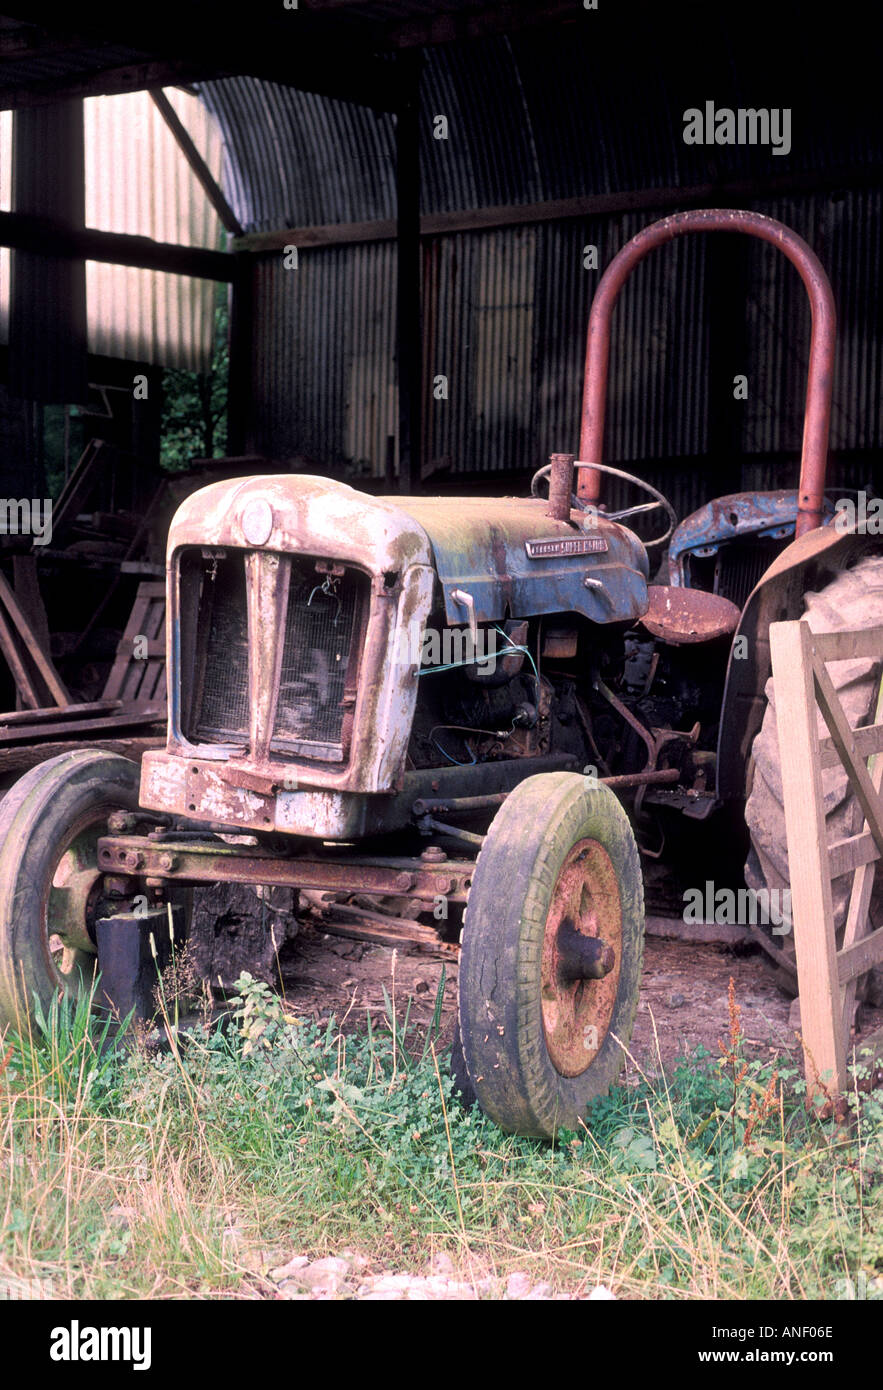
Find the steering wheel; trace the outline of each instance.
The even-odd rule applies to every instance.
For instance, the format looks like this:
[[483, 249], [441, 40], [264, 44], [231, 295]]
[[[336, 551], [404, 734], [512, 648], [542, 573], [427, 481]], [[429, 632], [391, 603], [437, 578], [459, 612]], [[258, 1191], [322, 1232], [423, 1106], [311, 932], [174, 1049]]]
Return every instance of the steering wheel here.
[[[656, 500], [626, 508], [614, 513], [600, 513], [605, 520], [614, 521], [664, 508], [670, 521], [668, 529], [662, 536], [643, 543], [646, 549], [657, 547], [668, 541], [678, 523], [678, 517], [672, 505], [667, 498], [646, 481], [629, 473], [604, 464], [575, 461], [574, 468], [591, 468], [626, 481], [651, 495]], [[536, 471], [531, 480], [531, 496], [541, 497], [540, 484], [547, 481], [551, 470], [551, 464], [547, 464]], [[595, 506], [574, 493], [571, 498], [574, 508], [585, 511]]]

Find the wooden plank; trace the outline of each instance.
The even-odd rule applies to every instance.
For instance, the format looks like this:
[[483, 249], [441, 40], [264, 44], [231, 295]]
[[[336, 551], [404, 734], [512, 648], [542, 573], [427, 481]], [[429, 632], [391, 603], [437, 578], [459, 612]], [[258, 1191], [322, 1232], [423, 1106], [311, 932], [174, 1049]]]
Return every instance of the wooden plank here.
[[870, 832], [864, 832], [832, 843], [828, 848], [829, 870], [831, 879], [835, 879], [846, 873], [877, 860], [880, 856], [880, 852]]
[[[164, 583], [152, 580], [140, 583], [125, 632], [118, 646], [115, 661], [105, 686], [104, 695], [110, 698], [120, 698], [129, 703], [146, 701], [165, 710], [166, 706], [165, 658], [166, 654], [165, 627], [166, 588]], [[146, 639], [146, 656], [135, 657], [134, 643], [137, 636]]]
[[247, 253], [237, 250], [233, 255], [235, 273], [231, 288], [228, 366], [228, 406], [227, 413], [228, 447], [232, 455], [240, 455], [251, 451], [253, 440], [253, 387], [254, 355], [253, 350], [255, 303], [255, 267]]
[[812, 644], [814, 652], [824, 663], [841, 660], [870, 659], [876, 661], [883, 661], [883, 629], [878, 627], [853, 631], [841, 631], [825, 633], [812, 632]]
[[[872, 782], [867, 767], [860, 759], [856, 761], [856, 746], [853, 734], [824, 663], [811, 652], [811, 635], [806, 640], [818, 702], [857, 798], [865, 814], [870, 832], [883, 853], [883, 805], [879, 794]], [[815, 732], [813, 742], [804, 745], [803, 757], [807, 748], [816, 749]], [[809, 634], [808, 625], [803, 624]]]
[[[0, 747], [0, 776], [24, 771], [48, 759], [64, 753], [80, 749], [84, 746], [82, 737], [74, 740], [27, 744], [6, 748]], [[166, 746], [164, 733], [129, 737], [97, 736], [89, 741], [89, 746], [97, 748], [139, 761], [144, 750]]]
[[47, 217], [34, 214], [0, 211], [0, 245], [37, 253], [117, 264], [228, 283], [233, 276], [233, 257], [230, 253], [157, 241], [145, 236], [108, 232], [90, 228], [74, 228]]
[[70, 703], [70, 697], [49, 657], [44, 651], [5, 576], [0, 572], [0, 600], [5, 606], [26, 646], [28, 654], [33, 661], [49, 692], [59, 705], [66, 705]]
[[[647, 211], [706, 206], [710, 200], [717, 202], [762, 197], [764, 189], [772, 194], [790, 191], [818, 191], [823, 184], [831, 188], [878, 186], [881, 176], [880, 166], [867, 165], [843, 171], [842, 178], [802, 172], [760, 180], [618, 191], [550, 200], [537, 203], [499, 205], [426, 214], [420, 218], [420, 237], [432, 237], [574, 219], [587, 219], [630, 211]], [[254, 254], [270, 254], [292, 244], [302, 250], [312, 247], [395, 240], [396, 232], [395, 220], [375, 219], [365, 222], [350, 222], [293, 227], [244, 235], [233, 243], [233, 251]]]
[[17, 726], [11, 729], [0, 730], [0, 746], [5, 747], [16, 744], [32, 742], [41, 738], [61, 737], [66, 738], [75, 733], [90, 735], [98, 731], [106, 731], [140, 725], [163, 722], [165, 718], [165, 711], [159, 706], [146, 706], [139, 709], [119, 710], [116, 714], [87, 719], [65, 721], [28, 727]]
[[21, 659], [13, 631], [1, 606], [0, 607], [0, 648], [9, 666], [18, 691], [24, 704], [32, 708], [40, 707], [41, 700], [31, 676]]
[[0, 714], [0, 728], [17, 724], [32, 724], [36, 723], [108, 713], [122, 705], [120, 700], [101, 700], [72, 704], [64, 707], [48, 706]]
[[846, 986], [870, 969], [883, 962], [883, 926], [851, 944], [837, 953], [837, 968], [839, 984]]
[[124, 633], [118, 645], [114, 662], [102, 692], [104, 698], [125, 698], [129, 693], [124, 688], [130, 665], [134, 659], [134, 641], [136, 636], [145, 635], [144, 630], [146, 616], [150, 601], [150, 596], [144, 592], [146, 586], [140, 583]]
[[165, 706], [167, 698], [165, 661], [150, 662], [143, 688], [144, 698], [155, 704]]
[[827, 838], [817, 746], [817, 718], [814, 691], [817, 675], [812, 654], [812, 632], [804, 621], [772, 623], [770, 637], [781, 761], [796, 954], [800, 990], [805, 1071], [810, 1097], [821, 1087], [828, 1091], [842, 1091], [846, 1084], [845, 1045], [833, 926], [834, 915], [826, 846]]
[[[883, 751], [883, 723], [877, 723], [853, 730], [853, 737], [857, 756], [865, 759]], [[820, 757], [820, 765], [823, 771], [840, 764], [840, 757], [833, 739], [824, 737], [819, 743]]]
[[123, 560], [120, 564], [120, 573], [137, 576], [163, 576], [166, 568], [163, 564], [131, 560]]
[[150, 90], [150, 96], [210, 202], [214, 208], [225, 230], [235, 236], [242, 236], [243, 228], [236, 216], [170, 101], [161, 88]]
[[[841, 950], [838, 960], [838, 970], [842, 966], [845, 952], [854, 947], [857, 943], [871, 940], [868, 935], [870, 927], [869, 911], [876, 872], [876, 860], [859, 865], [854, 876]], [[844, 1036], [849, 1037], [849, 1026], [853, 1017], [857, 986], [857, 972], [853, 969], [853, 973], [845, 985], [843, 998]], [[869, 765], [869, 773], [873, 785], [879, 794], [883, 777], [883, 758], [874, 755]], [[875, 711], [875, 721], [879, 720], [883, 709], [883, 682], [879, 685]], [[865, 823], [864, 832], [868, 829]]]
[[146, 667], [158, 658], [164, 661], [166, 653], [166, 644], [164, 638], [148, 638], [146, 642], [139, 647], [142, 654], [137, 660], [139, 665]]
[[193, 59], [170, 59], [139, 61], [121, 66], [98, 69], [87, 73], [75, 72], [18, 87], [7, 85], [0, 92], [0, 109], [15, 109], [61, 100], [134, 91], [157, 85], [172, 86], [230, 74], [219, 72], [216, 63], [207, 58], [202, 61]]
[[35, 554], [13, 556], [13, 587], [21, 607], [44, 650], [49, 651], [50, 633], [47, 613], [40, 588]]
[[53, 536], [58, 539], [79, 513], [85, 510], [85, 505], [100, 480], [104, 468], [109, 465], [111, 451], [105, 441], [93, 438], [86, 446], [53, 507]]

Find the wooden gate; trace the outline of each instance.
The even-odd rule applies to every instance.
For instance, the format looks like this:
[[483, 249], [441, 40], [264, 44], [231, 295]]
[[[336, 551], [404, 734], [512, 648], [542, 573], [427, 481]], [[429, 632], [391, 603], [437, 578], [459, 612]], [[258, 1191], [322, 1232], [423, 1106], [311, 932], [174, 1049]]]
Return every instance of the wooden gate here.
[[[795, 943], [800, 999], [805, 1071], [809, 1097], [823, 1091], [831, 1097], [847, 1089], [847, 1046], [858, 977], [883, 960], [883, 927], [871, 932], [869, 910], [877, 862], [883, 852], [883, 758], [877, 756], [883, 749], [883, 702], [879, 693], [872, 725], [852, 729], [826, 667], [829, 662], [860, 659], [883, 661], [883, 628], [850, 632], [816, 633], [802, 620], [771, 624], [770, 638], [781, 761]], [[841, 764], [866, 819], [860, 832], [828, 846], [822, 790], [822, 771]], [[831, 881], [852, 870], [853, 882], [842, 942], [838, 950], [835, 936]], [[819, 738], [817, 711], [821, 711], [829, 736]]]

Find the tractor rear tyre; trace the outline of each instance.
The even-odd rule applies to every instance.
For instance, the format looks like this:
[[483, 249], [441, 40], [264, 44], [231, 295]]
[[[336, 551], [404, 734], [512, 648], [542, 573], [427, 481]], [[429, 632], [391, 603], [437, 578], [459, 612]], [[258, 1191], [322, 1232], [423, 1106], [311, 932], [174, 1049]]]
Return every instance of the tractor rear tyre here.
[[119, 756], [84, 748], [39, 763], [16, 782], [0, 803], [0, 1027], [26, 1028], [36, 995], [45, 1011], [58, 994], [75, 995], [92, 983], [98, 957], [90, 928], [100, 910], [103, 875], [97, 863], [97, 838], [107, 833], [107, 818], [113, 810], [137, 811], [140, 777], [138, 764]]
[[[744, 814], [752, 841], [744, 873], [747, 885], [756, 891], [767, 889], [782, 892], [790, 883], [773, 678], [766, 683], [767, 710], [752, 749], [751, 784]], [[814, 633], [866, 629], [883, 625], [883, 555], [865, 556], [817, 592], [811, 591], [804, 596], [804, 616]], [[864, 659], [830, 663], [827, 669], [852, 727], [874, 722], [882, 662]], [[822, 780], [828, 843], [859, 833], [865, 817], [840, 765], [822, 772]], [[781, 987], [791, 994], [798, 993], [793, 933], [774, 928], [770, 938], [781, 965], [774, 975]], [[845, 924], [853, 876], [849, 872], [832, 881], [835, 928], [839, 934]], [[872, 925], [883, 925], [883, 885], [878, 874], [871, 903]], [[869, 983], [872, 998], [883, 998], [883, 973], [875, 970]], [[820, 733], [828, 734], [821, 713], [817, 714]]]
[[626, 813], [611, 790], [574, 773], [558, 772], [530, 777], [516, 787], [494, 818], [477, 862], [465, 915], [459, 981], [459, 1041], [469, 1083], [481, 1108], [505, 1131], [550, 1139], [560, 1129], [578, 1129], [590, 1101], [607, 1093], [622, 1066], [637, 1007], [643, 952], [643, 887], [638, 850]]

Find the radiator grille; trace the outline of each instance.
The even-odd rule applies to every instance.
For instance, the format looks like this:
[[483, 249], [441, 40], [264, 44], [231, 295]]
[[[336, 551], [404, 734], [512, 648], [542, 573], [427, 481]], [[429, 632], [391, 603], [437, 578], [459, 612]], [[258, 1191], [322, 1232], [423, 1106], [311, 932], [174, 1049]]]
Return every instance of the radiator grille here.
[[367, 597], [368, 577], [349, 569], [338, 579], [317, 574], [312, 560], [293, 561], [286, 619], [279, 693], [271, 747], [272, 751], [334, 761], [343, 759], [346, 676], [363, 601]]
[[789, 538], [777, 540], [758, 538], [722, 546], [718, 558], [715, 576], [715, 591], [742, 608], [751, 592], [777, 556], [789, 542]]
[[205, 658], [201, 698], [196, 723], [196, 736], [199, 741], [246, 741], [248, 732], [248, 636], [244, 563], [241, 555], [210, 562], [205, 572], [202, 587], [200, 622], [208, 625], [204, 634]]

